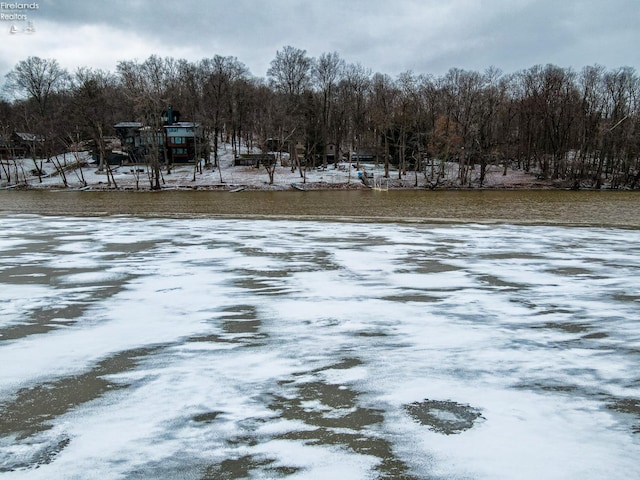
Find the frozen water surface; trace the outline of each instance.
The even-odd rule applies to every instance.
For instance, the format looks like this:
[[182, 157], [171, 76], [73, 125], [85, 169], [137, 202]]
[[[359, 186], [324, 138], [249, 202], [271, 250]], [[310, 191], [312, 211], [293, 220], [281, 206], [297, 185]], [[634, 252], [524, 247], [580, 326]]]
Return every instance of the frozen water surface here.
[[0, 216], [0, 471], [6, 479], [288, 478], [295, 479], [563, 479], [638, 478], [640, 474], [640, 230], [549, 226], [423, 225], [212, 219], [81, 218]]

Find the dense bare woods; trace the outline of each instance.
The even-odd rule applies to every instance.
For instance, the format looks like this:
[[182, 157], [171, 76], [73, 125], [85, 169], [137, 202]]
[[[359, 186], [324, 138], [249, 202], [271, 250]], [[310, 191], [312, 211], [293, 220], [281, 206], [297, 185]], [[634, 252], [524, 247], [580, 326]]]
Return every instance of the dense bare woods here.
[[[71, 73], [61, 68], [55, 60], [32, 57], [18, 63], [6, 77], [5, 92], [11, 100], [0, 103], [2, 137], [13, 131], [38, 133], [47, 139], [47, 154], [62, 151], [73, 141], [90, 140], [99, 156], [104, 157], [104, 137], [113, 134], [113, 124], [119, 121], [139, 121], [153, 127], [161, 125], [161, 114], [170, 106], [182, 113], [182, 118], [201, 123], [209, 138], [215, 167], [219, 142], [229, 142], [237, 152], [256, 147], [271, 150], [293, 149], [298, 142], [306, 147], [306, 158], [290, 167], [301, 169], [327, 162], [326, 148], [329, 143], [357, 163], [364, 153], [384, 164], [389, 175], [391, 165], [397, 167], [397, 175], [424, 175], [435, 189], [441, 176], [442, 160], [458, 163], [458, 185], [468, 185], [472, 176], [482, 182], [488, 165], [525, 169], [570, 188], [638, 188], [640, 184], [640, 81], [636, 70], [626, 67], [609, 70], [596, 64], [578, 71], [553, 65], [539, 65], [508, 75], [492, 67], [483, 72], [454, 69], [439, 77], [405, 71], [395, 79], [383, 73], [375, 73], [358, 64], [346, 64], [335, 51], [312, 59], [304, 50], [288, 46], [277, 52], [265, 79], [252, 77], [244, 64], [234, 57], [216, 56], [196, 62], [152, 56], [143, 61], [120, 61], [115, 72], [98, 71], [82, 67]], [[153, 181], [156, 188], [160, 183], [162, 159], [158, 157]]]

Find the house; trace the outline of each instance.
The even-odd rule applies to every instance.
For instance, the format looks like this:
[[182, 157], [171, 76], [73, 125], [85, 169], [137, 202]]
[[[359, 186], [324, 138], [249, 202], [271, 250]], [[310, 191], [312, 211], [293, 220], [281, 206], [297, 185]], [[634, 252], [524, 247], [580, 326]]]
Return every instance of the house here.
[[0, 160], [2, 159], [6, 159], [10, 158], [11, 154], [11, 150], [10, 145], [8, 138], [0, 134]]
[[351, 152], [351, 161], [354, 162], [369, 163], [373, 163], [376, 157], [376, 155], [371, 151], [367, 149], [361, 149], [356, 152]]
[[267, 151], [272, 152], [289, 152], [289, 140], [284, 140], [272, 138], [268, 138], [265, 142], [265, 146]]
[[200, 124], [191, 122], [175, 122], [163, 126], [165, 134], [165, 143], [167, 151], [167, 160], [171, 163], [183, 163], [192, 162], [198, 159], [202, 158], [202, 153], [206, 146], [202, 131]]
[[23, 132], [14, 132], [10, 137], [0, 137], [0, 158], [23, 158], [27, 156], [36, 157], [44, 155], [44, 145], [45, 139], [42, 135]]
[[204, 137], [203, 131], [200, 124], [194, 122], [180, 121], [180, 112], [170, 107], [167, 110], [162, 112], [162, 116], [164, 133], [164, 143], [167, 161], [172, 164], [193, 162], [202, 158], [208, 157], [209, 147], [208, 143]]
[[148, 153], [142, 132], [144, 125], [140, 122], [119, 122], [113, 126], [120, 141], [120, 154], [111, 155], [107, 154], [107, 160], [109, 164], [119, 164], [126, 163], [127, 161], [135, 163], [143, 163], [145, 155]]
[[134, 162], [144, 162], [154, 148], [158, 148], [158, 157], [162, 163], [166, 160], [169, 164], [193, 162], [207, 155], [208, 149], [208, 144], [198, 123], [178, 121], [179, 113], [170, 109], [162, 114], [164, 123], [160, 129], [144, 125], [140, 122], [121, 122], [114, 125], [117, 134], [120, 139], [123, 152]]
[[114, 128], [117, 134], [118, 138], [120, 138], [123, 149], [126, 148], [136, 147], [140, 146], [140, 137], [139, 132], [143, 125], [141, 122], [121, 122], [114, 125]]

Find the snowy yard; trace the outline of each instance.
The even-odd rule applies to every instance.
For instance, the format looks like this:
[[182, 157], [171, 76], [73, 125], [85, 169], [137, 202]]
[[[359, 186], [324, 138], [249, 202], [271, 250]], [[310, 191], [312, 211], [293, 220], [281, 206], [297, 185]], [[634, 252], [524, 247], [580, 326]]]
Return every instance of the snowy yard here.
[[[199, 168], [193, 164], [175, 165], [171, 173], [163, 172], [162, 189], [186, 188], [211, 189], [231, 189], [242, 187], [249, 189], [282, 190], [292, 189], [291, 183], [303, 184], [308, 189], [365, 188], [359, 177], [359, 172], [368, 176], [370, 185], [377, 184], [384, 188], [416, 188], [416, 172], [409, 171], [399, 179], [397, 169], [391, 168], [389, 179], [384, 178], [384, 165], [362, 164], [358, 170], [355, 165], [346, 162], [328, 165], [326, 169], [322, 168], [309, 169], [301, 174], [299, 170], [291, 171], [290, 167], [277, 164], [273, 185], [269, 185], [269, 177], [265, 168], [234, 166], [234, 156], [230, 149], [220, 148], [220, 170], [209, 167]], [[63, 167], [69, 188], [84, 188], [86, 183], [92, 189], [114, 188], [112, 183], [109, 187], [106, 171], [98, 172], [96, 164], [90, 164], [82, 169], [72, 168], [73, 165], [90, 160], [89, 153], [83, 152], [76, 155], [71, 154], [61, 155], [50, 161], [27, 159], [4, 161], [5, 169], [9, 170], [12, 179], [10, 183], [4, 171], [0, 171], [0, 187], [11, 188], [26, 184], [32, 188], [65, 188], [64, 181], [55, 163]], [[501, 166], [489, 166], [484, 184], [485, 188], [547, 188], [551, 183], [538, 181], [533, 174], [509, 169], [506, 177]], [[125, 165], [112, 167], [117, 188], [124, 189], [150, 189], [146, 165]], [[456, 185], [458, 166], [454, 163], [446, 164], [445, 175], [451, 185]], [[418, 173], [417, 183], [419, 188], [425, 188], [430, 180], [430, 170], [426, 178], [423, 172]], [[476, 185], [479, 171], [477, 166], [477, 172], [470, 174]], [[42, 170], [42, 176], [37, 175], [36, 167]]]

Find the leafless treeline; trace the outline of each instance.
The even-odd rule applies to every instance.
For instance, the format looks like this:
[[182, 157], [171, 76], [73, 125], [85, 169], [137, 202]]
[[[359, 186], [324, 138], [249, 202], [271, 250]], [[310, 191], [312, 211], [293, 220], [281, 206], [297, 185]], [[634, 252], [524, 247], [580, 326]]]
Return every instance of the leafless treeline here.
[[481, 72], [453, 69], [439, 77], [406, 72], [395, 78], [371, 71], [361, 65], [345, 63], [337, 53], [327, 53], [311, 59], [304, 50], [288, 46], [277, 52], [265, 79], [252, 77], [245, 65], [233, 57], [214, 56], [197, 62], [152, 56], [143, 61], [121, 61], [114, 73], [82, 67], [72, 74], [61, 68], [56, 61], [31, 57], [17, 64], [6, 78], [7, 89], [17, 94], [11, 102], [3, 101], [0, 106], [0, 133], [6, 135], [13, 130], [38, 133], [48, 139], [50, 152], [79, 140], [94, 140], [98, 154], [104, 154], [103, 136], [111, 134], [114, 122], [133, 119], [152, 126], [160, 124], [160, 113], [170, 105], [181, 112], [183, 118], [202, 123], [210, 139], [216, 165], [218, 141], [231, 142], [236, 150], [254, 147], [274, 149], [301, 142], [307, 147], [309, 163], [326, 161], [325, 146], [333, 142], [341, 152], [366, 152], [374, 154], [387, 166], [396, 164], [400, 176], [408, 170], [425, 170], [430, 164], [432, 181], [437, 185], [439, 160], [457, 161], [460, 185], [468, 184], [470, 168], [479, 168], [481, 184], [488, 165], [526, 169], [572, 188], [638, 188], [640, 184], [640, 79], [634, 69], [626, 67], [610, 70], [600, 66], [590, 66], [578, 71], [553, 65], [537, 66], [507, 75], [494, 68]]

